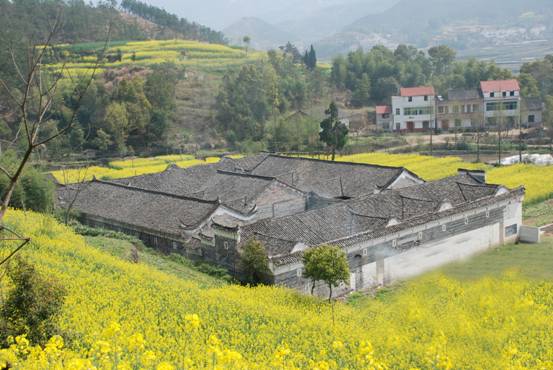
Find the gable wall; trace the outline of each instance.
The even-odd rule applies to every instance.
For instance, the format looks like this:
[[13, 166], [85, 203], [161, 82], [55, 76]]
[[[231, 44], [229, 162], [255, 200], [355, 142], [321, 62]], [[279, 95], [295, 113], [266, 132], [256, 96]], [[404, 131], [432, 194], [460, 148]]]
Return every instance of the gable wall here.
[[255, 221], [268, 218], [279, 217], [295, 214], [306, 211], [306, 196], [302, 193], [277, 182], [273, 182], [258, 197], [256, 201], [257, 207], [257, 212], [255, 216]]

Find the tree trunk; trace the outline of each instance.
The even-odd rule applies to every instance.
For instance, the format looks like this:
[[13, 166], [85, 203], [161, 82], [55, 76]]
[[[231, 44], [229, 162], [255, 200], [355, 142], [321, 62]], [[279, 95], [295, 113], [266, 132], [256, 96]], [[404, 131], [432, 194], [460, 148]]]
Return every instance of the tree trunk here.
[[30, 144], [23, 158], [20, 163], [19, 167], [15, 173], [10, 179], [8, 186], [3, 196], [1, 201], [0, 212], [0, 227], [3, 223], [3, 219], [8, 208], [15, 188], [32, 153], [33, 148]]
[[332, 286], [333, 285], [329, 284], [329, 292], [330, 290], [329, 297], [329, 302], [331, 302], [332, 298]]
[[332, 147], [332, 155], [331, 157], [332, 161], [335, 161], [336, 147]]
[[314, 293], [315, 287], [316, 286], [316, 282], [314, 281], [313, 281], [311, 289], [311, 294], [313, 297]]

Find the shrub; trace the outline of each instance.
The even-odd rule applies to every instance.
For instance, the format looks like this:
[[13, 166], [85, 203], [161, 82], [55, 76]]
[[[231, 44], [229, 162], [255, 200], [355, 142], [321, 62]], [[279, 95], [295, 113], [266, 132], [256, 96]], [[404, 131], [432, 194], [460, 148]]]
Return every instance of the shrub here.
[[2, 320], [2, 337], [15, 336], [26, 334], [29, 340], [38, 344], [44, 344], [52, 336], [59, 333], [57, 318], [61, 311], [65, 295], [65, 290], [57, 281], [45, 277], [38, 273], [33, 265], [20, 257], [12, 261], [7, 270], [7, 274], [13, 285], [0, 312]]
[[269, 267], [269, 261], [267, 253], [264, 246], [258, 240], [251, 240], [245, 245], [241, 255], [241, 268], [243, 276], [242, 281], [247, 284], [255, 285], [272, 283], [273, 279], [272, 273]]

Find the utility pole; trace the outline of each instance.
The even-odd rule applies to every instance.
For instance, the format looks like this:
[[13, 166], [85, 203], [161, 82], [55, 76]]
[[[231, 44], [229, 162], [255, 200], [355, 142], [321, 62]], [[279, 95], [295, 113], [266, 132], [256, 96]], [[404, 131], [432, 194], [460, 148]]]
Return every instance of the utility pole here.
[[522, 98], [519, 98], [519, 104], [518, 108], [519, 112], [518, 118], [519, 134], [519, 163], [522, 163], [523, 160], [522, 155]]

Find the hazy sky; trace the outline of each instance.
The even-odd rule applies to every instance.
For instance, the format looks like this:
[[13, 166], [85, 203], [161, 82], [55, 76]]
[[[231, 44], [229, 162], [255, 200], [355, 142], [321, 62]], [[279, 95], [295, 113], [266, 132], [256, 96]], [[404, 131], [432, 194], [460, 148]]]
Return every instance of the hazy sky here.
[[[180, 16], [215, 28], [219, 30], [233, 23], [243, 17], [258, 17], [270, 23], [277, 23], [292, 19], [299, 19], [321, 10], [329, 6], [357, 3], [363, 3], [363, 0], [142, 0], [153, 5], [161, 7]], [[382, 2], [393, 2], [390, 0], [379, 0]]]

